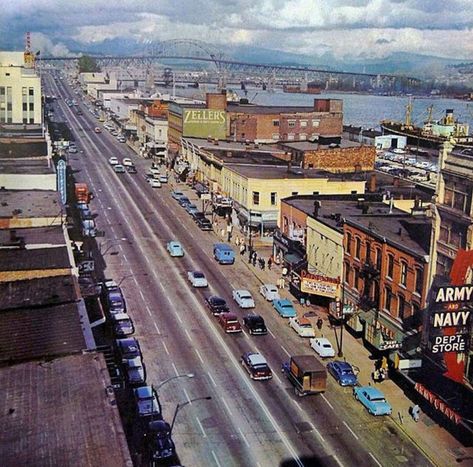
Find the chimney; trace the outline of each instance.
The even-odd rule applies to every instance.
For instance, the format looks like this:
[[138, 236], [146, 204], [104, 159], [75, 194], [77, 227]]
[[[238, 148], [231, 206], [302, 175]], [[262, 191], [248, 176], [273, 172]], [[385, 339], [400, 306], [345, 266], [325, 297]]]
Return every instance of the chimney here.
[[377, 182], [376, 177], [376, 173], [371, 173], [370, 176], [368, 184], [368, 190], [371, 194], [372, 193], [376, 192], [376, 186]]

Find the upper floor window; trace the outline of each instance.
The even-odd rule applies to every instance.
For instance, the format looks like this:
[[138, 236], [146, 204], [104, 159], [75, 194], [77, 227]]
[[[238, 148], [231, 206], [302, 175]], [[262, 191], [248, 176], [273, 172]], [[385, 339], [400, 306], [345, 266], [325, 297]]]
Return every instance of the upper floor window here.
[[290, 128], [294, 128], [296, 125], [296, 121], [294, 120], [288, 120], [288, 127]]
[[273, 126], [278, 127], [279, 127], [279, 120], [275, 120], [277, 119], [273, 120]]
[[307, 122], [308, 124], [307, 120], [300, 120], [300, 126], [303, 127], [307, 127]]
[[355, 258], [360, 259], [361, 255], [361, 239], [358, 237], [356, 237], [355, 240]]
[[423, 286], [423, 269], [419, 268], [416, 268], [415, 271], [415, 292], [419, 294], [422, 294]]
[[393, 278], [394, 266], [394, 257], [392, 254], [388, 254], [387, 261], [388, 259], [387, 272], [387, 276], [392, 279]]
[[346, 253], [350, 255], [351, 255], [351, 244], [352, 236], [350, 232], [347, 232], [346, 237]]
[[255, 205], [259, 205], [260, 201], [260, 193], [255, 191], [253, 191], [253, 204]]
[[405, 261], [401, 261], [400, 264], [400, 283], [401, 285], [406, 286], [407, 284], [407, 279], [408, 265]]
[[277, 203], [277, 192], [271, 192], [270, 197], [270, 201], [272, 206], [275, 206]]

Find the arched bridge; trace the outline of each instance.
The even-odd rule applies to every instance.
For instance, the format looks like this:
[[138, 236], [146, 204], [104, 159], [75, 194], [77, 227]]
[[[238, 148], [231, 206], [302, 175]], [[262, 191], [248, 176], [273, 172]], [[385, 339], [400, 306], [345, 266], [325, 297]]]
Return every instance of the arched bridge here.
[[[145, 51], [144, 55], [124, 56], [93, 56], [100, 67], [118, 66], [129, 67], [147, 67], [155, 63], [168, 59], [207, 62], [214, 65], [219, 75], [239, 77], [252, 76], [258, 76], [264, 79], [273, 79], [277, 78], [288, 79], [303, 78], [307, 80], [324, 81], [339, 77], [352, 78], [358, 81], [370, 81], [395, 87], [396, 82], [402, 82], [404, 87], [414, 87], [420, 83], [419, 79], [408, 77], [339, 71], [299, 65], [292, 66], [273, 64], [265, 64], [251, 63], [237, 60], [226, 55], [214, 45], [202, 41], [191, 39], [175, 39], [158, 42], [151, 42], [145, 45]], [[79, 56], [74, 57], [41, 57], [41, 63], [78, 61]]]

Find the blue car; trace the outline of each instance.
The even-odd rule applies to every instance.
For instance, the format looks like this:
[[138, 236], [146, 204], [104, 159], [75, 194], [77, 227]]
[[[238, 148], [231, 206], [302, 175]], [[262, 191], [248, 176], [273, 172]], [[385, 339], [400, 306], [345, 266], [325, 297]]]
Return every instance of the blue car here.
[[192, 212], [197, 212], [198, 210], [197, 206], [195, 204], [191, 203], [188, 204], [184, 206], [186, 211], [190, 214], [192, 214]]
[[174, 190], [176, 191], [172, 191], [171, 194], [172, 198], [176, 199], [174, 200], [178, 200], [183, 197], [184, 197], [184, 194], [180, 191]]
[[179, 204], [183, 207], [184, 207], [189, 204], [191, 204], [191, 203], [188, 197], [184, 196], [182, 196], [177, 200]]
[[355, 386], [357, 383], [357, 378], [353, 371], [352, 367], [349, 363], [342, 361], [337, 360], [327, 364], [327, 369], [329, 372], [341, 386]]
[[381, 391], [374, 387], [370, 386], [358, 387], [354, 387], [353, 392], [355, 399], [361, 402], [367, 409], [369, 413], [376, 416], [389, 415], [392, 413], [392, 408], [386, 400], [384, 395]]
[[177, 241], [171, 241], [167, 243], [167, 250], [169, 253], [171, 257], [183, 257], [184, 255], [184, 251], [181, 244]]
[[291, 301], [287, 299], [279, 299], [273, 301], [273, 305], [275, 309], [281, 316], [285, 318], [296, 317], [297, 315], [296, 311]]

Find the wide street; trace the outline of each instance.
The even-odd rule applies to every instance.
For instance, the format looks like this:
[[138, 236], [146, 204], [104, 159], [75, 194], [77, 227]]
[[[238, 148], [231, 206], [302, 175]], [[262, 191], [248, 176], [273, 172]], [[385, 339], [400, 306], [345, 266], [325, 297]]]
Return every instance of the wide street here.
[[[97, 238], [106, 264], [105, 275], [121, 283], [144, 356], [148, 383], [157, 386], [168, 378], [182, 373], [195, 373], [194, 379], [180, 378], [163, 385], [159, 392], [165, 419], [170, 422], [177, 404], [209, 396], [212, 400], [199, 400], [182, 407], [177, 416], [173, 434], [181, 464], [189, 466], [363, 465], [367, 466], [432, 465], [397, 427], [390, 417], [374, 418], [353, 397], [351, 388], [342, 388], [329, 376], [327, 392], [323, 395], [298, 398], [280, 370], [281, 365], [291, 355], [312, 353], [307, 341], [297, 336], [258, 293], [258, 284], [239, 257], [234, 266], [219, 266], [212, 257], [212, 245], [218, 240], [213, 233], [200, 231], [187, 213], [171, 197], [172, 183], [154, 190], [143, 177], [152, 163], [136, 156], [126, 144], [120, 143], [106, 131], [96, 135], [93, 127], [102, 126], [81, 103], [83, 115], [79, 116], [63, 102], [66, 97], [80, 99], [65, 82], [45, 74], [43, 78], [47, 89], [46, 93], [58, 96], [54, 117], [57, 122], [62, 113], [75, 136], [79, 154], [68, 155], [76, 180], [86, 182], [95, 196], [91, 204], [99, 229], [105, 231], [105, 237]], [[238, 335], [226, 335], [204, 304], [203, 296], [214, 294], [224, 297], [241, 319], [245, 313], [233, 304], [231, 293], [236, 287], [250, 290], [256, 302], [256, 311], [264, 317], [270, 332], [266, 337], [251, 337], [245, 332]], [[253, 382], [240, 364], [240, 355], [249, 350], [259, 351], [269, 361], [274, 377], [270, 382]], [[137, 174], [116, 174], [108, 163], [109, 156], [131, 157], [138, 170]], [[186, 278], [188, 270], [203, 270], [210, 284], [209, 290], [193, 290]], [[168, 240], [179, 240], [186, 253], [184, 258], [171, 258], [166, 250]], [[193, 192], [181, 184], [179, 188]]]

